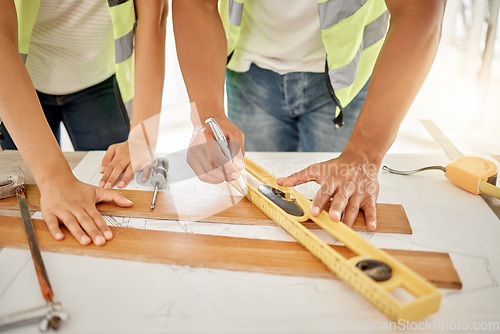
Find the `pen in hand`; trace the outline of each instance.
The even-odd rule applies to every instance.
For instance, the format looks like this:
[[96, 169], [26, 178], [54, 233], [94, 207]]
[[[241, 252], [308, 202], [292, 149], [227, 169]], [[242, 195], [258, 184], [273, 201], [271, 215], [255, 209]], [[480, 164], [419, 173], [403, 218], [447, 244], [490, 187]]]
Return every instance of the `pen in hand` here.
[[[231, 153], [229, 149], [229, 145], [222, 129], [219, 125], [213, 118], [209, 118], [204, 122], [209, 125], [219, 146], [226, 157], [230, 160], [232, 159]], [[247, 187], [241, 175], [236, 179], [237, 185], [232, 182], [230, 182], [237, 190], [245, 196], [247, 196]]]

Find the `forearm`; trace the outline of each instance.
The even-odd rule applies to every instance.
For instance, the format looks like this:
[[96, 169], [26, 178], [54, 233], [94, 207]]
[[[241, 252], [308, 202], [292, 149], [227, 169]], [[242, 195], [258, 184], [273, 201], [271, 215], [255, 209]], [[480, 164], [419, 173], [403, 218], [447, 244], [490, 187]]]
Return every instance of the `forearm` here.
[[[364, 104], [349, 141], [344, 152], [361, 152], [370, 163], [380, 164], [383, 157], [392, 144], [395, 138], [400, 125], [425, 79], [430, 69], [438, 47], [441, 31], [441, 24], [445, 1], [422, 1], [422, 3], [412, 7], [412, 4], [407, 4], [405, 8], [398, 8], [391, 11], [391, 20], [389, 30], [372, 75]], [[392, 1], [386, 1], [390, 10]]]
[[217, 1], [197, 1], [173, 0], [173, 19], [177, 53], [184, 80], [186, 85], [190, 101], [196, 103], [197, 113], [192, 111], [191, 118], [194, 125], [202, 124], [206, 118], [224, 116], [224, 85], [227, 54], [226, 38], [218, 12]]
[[137, 24], [135, 40], [135, 93], [131, 123], [132, 129], [136, 126], [160, 113], [161, 107], [165, 69], [165, 51], [166, 17], [168, 12], [167, 1], [140, 1], [136, 0], [135, 2], [137, 17]]
[[9, 29], [4, 26], [0, 31], [0, 63], [2, 76], [0, 82], [0, 117], [5, 124], [16, 145], [35, 178], [38, 185], [42, 187], [45, 183], [55, 179], [73, 176], [72, 172], [57, 143], [45, 118], [29, 75], [19, 55], [17, 44], [17, 26], [15, 10], [12, 2], [12, 7], [2, 8], [3, 14], [1, 18], [4, 23], [11, 20], [8, 24]]

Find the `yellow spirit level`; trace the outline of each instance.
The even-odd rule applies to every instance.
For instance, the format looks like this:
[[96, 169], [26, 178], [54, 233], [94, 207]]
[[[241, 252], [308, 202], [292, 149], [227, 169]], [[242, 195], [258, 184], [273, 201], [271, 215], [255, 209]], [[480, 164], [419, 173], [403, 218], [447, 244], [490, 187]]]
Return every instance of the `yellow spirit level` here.
[[[292, 188], [279, 186], [275, 183], [276, 177], [249, 159], [245, 157], [245, 170], [263, 184], [256, 187], [247, 182], [249, 200], [270, 218], [289, 233], [293, 237], [321, 261], [335, 274], [393, 321], [403, 320], [414, 321], [427, 316], [439, 310], [441, 298], [441, 294], [438, 289], [406, 266], [370, 243], [344, 223], [332, 221], [326, 211], [322, 211], [318, 217], [311, 216], [309, 212], [311, 201]], [[310, 219], [354, 252], [356, 256], [348, 259], [336, 251], [300, 223]], [[401, 288], [407, 291], [413, 298], [408, 301], [403, 301], [397, 298], [394, 292]]]

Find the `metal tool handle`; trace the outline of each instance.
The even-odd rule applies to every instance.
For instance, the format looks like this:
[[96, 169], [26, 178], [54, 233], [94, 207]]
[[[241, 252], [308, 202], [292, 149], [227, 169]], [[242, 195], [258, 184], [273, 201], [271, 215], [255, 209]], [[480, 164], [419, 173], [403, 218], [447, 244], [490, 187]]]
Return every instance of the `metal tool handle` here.
[[161, 156], [156, 159], [153, 168], [152, 176], [151, 179], [150, 184], [154, 186], [158, 186], [160, 189], [164, 187], [166, 183], [168, 167], [169, 166], [168, 161], [169, 160], [165, 157]]
[[11, 197], [16, 195], [16, 188], [19, 186], [24, 184], [24, 175], [20, 167], [11, 168], [6, 170], [0, 170], [0, 199]]
[[166, 183], [168, 167], [169, 166], [167, 157], [161, 156], [156, 159], [154, 163], [152, 175], [150, 182], [150, 184], [154, 186], [154, 191], [152, 200], [151, 205], [151, 209], [155, 208], [158, 190], [166, 187]]
[[446, 168], [442, 166], [432, 166], [424, 167], [419, 169], [404, 171], [394, 169], [390, 168], [389, 167], [384, 165], [382, 169], [389, 172], [393, 174], [404, 175], [409, 175], [417, 173], [422, 171], [429, 170], [440, 170], [444, 172], [446, 172]]
[[0, 317], [0, 332], [6, 331], [20, 326], [29, 325], [35, 323], [40, 322], [39, 328], [42, 333], [50, 329], [58, 330], [61, 321], [67, 321], [69, 318], [69, 314], [64, 311], [61, 304], [58, 302], [51, 302], [51, 301], [42, 306], [13, 313], [1, 316]]

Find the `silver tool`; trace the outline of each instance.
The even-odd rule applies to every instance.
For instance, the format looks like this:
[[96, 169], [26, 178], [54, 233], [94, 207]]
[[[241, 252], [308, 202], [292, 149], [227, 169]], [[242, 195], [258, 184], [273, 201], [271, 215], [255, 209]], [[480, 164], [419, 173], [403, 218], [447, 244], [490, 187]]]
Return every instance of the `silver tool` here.
[[398, 170], [390, 168], [389, 167], [384, 165], [381, 169], [389, 172], [393, 174], [404, 175], [409, 175], [417, 173], [428, 170], [442, 170], [440, 171], [446, 172], [446, 168], [443, 166], [429, 166], [417, 169], [412, 170], [408, 170], [402, 171], [404, 170]]
[[[230, 160], [232, 159], [231, 153], [229, 149], [229, 146], [223, 131], [219, 125], [213, 118], [209, 118], [204, 122], [209, 125], [219, 146], [226, 157]], [[248, 198], [247, 194], [248, 190], [247, 186], [244, 181], [242, 176], [240, 175], [237, 179], [229, 182], [232, 186], [236, 188], [240, 193]]]
[[39, 331], [46, 331], [50, 329], [58, 330], [61, 321], [65, 321], [70, 317], [67, 313], [63, 311], [61, 304], [53, 301], [54, 294], [49, 281], [48, 276], [40, 250], [30, 215], [26, 199], [26, 192], [24, 182], [24, 174], [20, 168], [15, 168], [4, 172], [0, 178], [0, 198], [10, 197], [13, 189], [18, 201], [24, 226], [27, 236], [29, 246], [42, 294], [47, 303], [44, 306], [0, 317], [0, 331], [17, 326], [35, 322], [41, 320]]
[[152, 200], [151, 205], [151, 209], [154, 209], [156, 201], [158, 190], [166, 187], [166, 183], [168, 167], [168, 161], [166, 157], [158, 157], [154, 162], [154, 164], [150, 184], [154, 186], [154, 191]]
[[66, 321], [69, 319], [69, 315], [62, 309], [61, 303], [50, 301], [46, 305], [14, 313], [8, 315], [0, 316], [0, 332], [15, 328], [16, 327], [33, 324], [39, 322], [39, 330], [43, 332], [47, 331], [50, 328], [56, 330], [59, 328], [61, 321]]
[[16, 188], [24, 184], [24, 175], [19, 167], [15, 167], [17, 168], [12, 168], [1, 171], [0, 176], [0, 199], [11, 197], [16, 195]]

